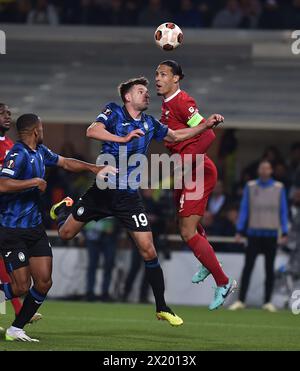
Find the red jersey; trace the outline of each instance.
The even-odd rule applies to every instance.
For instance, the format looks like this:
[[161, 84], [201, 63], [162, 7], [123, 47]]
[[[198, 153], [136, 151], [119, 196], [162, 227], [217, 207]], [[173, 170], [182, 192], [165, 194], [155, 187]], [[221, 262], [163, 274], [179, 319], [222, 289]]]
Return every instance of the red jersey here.
[[4, 137], [0, 137], [0, 168], [2, 168], [4, 161], [5, 158], [7, 154], [13, 146], [14, 145], [13, 141], [9, 138], [5, 136]]
[[[200, 123], [204, 123], [205, 119], [200, 115], [195, 100], [184, 91], [179, 90], [170, 97], [164, 100], [162, 106], [162, 111], [161, 122], [173, 130], [177, 130], [189, 127], [190, 126], [194, 126]], [[210, 129], [198, 135], [182, 142], [172, 143], [164, 141], [166, 146], [173, 153], [205, 154], [215, 138], [214, 130]]]

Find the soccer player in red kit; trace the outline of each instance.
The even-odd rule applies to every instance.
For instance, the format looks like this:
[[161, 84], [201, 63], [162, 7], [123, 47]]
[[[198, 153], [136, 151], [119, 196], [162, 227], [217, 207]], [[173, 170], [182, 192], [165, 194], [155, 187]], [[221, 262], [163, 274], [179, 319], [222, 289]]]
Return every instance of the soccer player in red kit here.
[[[197, 283], [203, 281], [211, 272], [216, 282], [216, 287], [214, 299], [208, 308], [212, 310], [216, 309], [223, 304], [226, 298], [237, 286], [236, 281], [227, 277], [224, 272], [217, 259], [214, 251], [207, 239], [203, 228], [200, 223], [201, 219], [204, 214], [209, 196], [215, 186], [217, 179], [217, 170], [213, 162], [206, 154], [208, 149], [215, 139], [215, 135], [213, 129], [208, 129], [199, 135], [182, 142], [172, 143], [165, 142], [166, 147], [173, 153], [178, 153], [183, 159], [185, 155], [192, 155], [192, 174], [194, 179], [197, 171], [200, 169], [196, 167], [196, 155], [204, 155], [204, 187], [202, 195], [194, 200], [186, 196], [191, 190], [186, 188], [184, 185], [182, 189], [175, 189], [175, 199], [179, 222], [179, 226], [182, 239], [186, 242], [196, 257], [202, 264], [199, 271], [193, 277], [192, 282]], [[163, 97], [161, 122], [174, 130], [195, 126], [203, 124], [205, 120], [199, 112], [195, 100], [184, 91], [180, 90], [179, 81], [184, 77], [181, 66], [176, 62], [171, 60], [167, 60], [160, 63], [156, 71], [156, 84], [157, 94]], [[220, 118], [219, 123], [223, 121], [223, 117], [219, 115]]]
[[[8, 106], [4, 103], [0, 103], [0, 169], [2, 168], [4, 160], [7, 154], [14, 145], [13, 141], [5, 135], [10, 128], [12, 120], [11, 117], [11, 113]], [[0, 280], [2, 283], [11, 282], [10, 276], [7, 272], [3, 259], [0, 254]], [[22, 301], [18, 298], [13, 298], [11, 301], [16, 315], [18, 315], [22, 307]], [[30, 322], [36, 321], [42, 318], [42, 314], [36, 313], [32, 318]]]

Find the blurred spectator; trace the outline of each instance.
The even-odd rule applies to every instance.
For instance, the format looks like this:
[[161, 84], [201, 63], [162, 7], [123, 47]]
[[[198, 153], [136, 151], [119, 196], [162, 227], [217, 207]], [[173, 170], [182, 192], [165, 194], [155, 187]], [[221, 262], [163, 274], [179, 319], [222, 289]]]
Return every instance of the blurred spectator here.
[[241, 21], [240, 27], [246, 29], [253, 29], [257, 28], [260, 16], [262, 11], [262, 7], [260, 1], [258, 0], [240, 0], [241, 10], [242, 8], [243, 17]]
[[222, 10], [217, 13], [213, 21], [213, 25], [211, 25], [215, 28], [237, 28], [239, 27], [242, 20], [242, 13], [239, 4], [240, 3], [236, 0], [227, 0], [225, 6]]
[[226, 196], [224, 192], [224, 188], [223, 183], [220, 179], [216, 184], [216, 185], [208, 202], [208, 211], [209, 211], [215, 216], [219, 214], [224, 206], [226, 202]]
[[234, 236], [236, 232], [236, 226], [238, 219], [238, 207], [234, 204], [233, 204], [226, 207], [223, 214], [215, 223], [215, 234], [221, 236]]
[[297, 188], [293, 195], [291, 211], [291, 229], [289, 235], [289, 241], [288, 246], [291, 251], [290, 257], [287, 269], [287, 271], [291, 276], [291, 280], [293, 281], [300, 278], [300, 188]]
[[109, 25], [112, 20], [110, 16], [110, 11], [111, 11], [109, 2], [105, 0], [80, 0], [82, 1], [82, 5], [84, 9], [84, 13], [82, 14], [82, 18], [81, 22], [85, 24], [98, 25]]
[[284, 185], [288, 195], [289, 191], [291, 184], [288, 175], [288, 169], [284, 162], [279, 162], [274, 166], [273, 171], [273, 175], [275, 180], [279, 181], [284, 184]]
[[285, 11], [284, 20], [284, 24], [285, 28], [294, 30], [299, 29], [300, 25], [300, 0], [293, 0], [291, 5], [289, 5]]
[[81, 20], [82, 20], [81, 15], [84, 14], [84, 8], [82, 5], [82, 1], [80, 0], [66, 0], [62, 2], [62, 9], [61, 11], [62, 15], [61, 17], [62, 23], [67, 24], [77, 24], [82, 23]]
[[85, 238], [85, 243], [88, 250], [87, 286], [87, 301], [93, 301], [97, 299], [94, 292], [96, 276], [100, 255], [102, 254], [104, 259], [102, 266], [103, 266], [103, 273], [102, 288], [100, 298], [101, 301], [107, 302], [114, 301], [109, 292], [112, 273], [114, 265], [116, 248], [117, 243], [116, 222], [114, 218], [106, 218], [97, 222], [93, 221], [89, 223], [85, 226], [83, 231]]
[[300, 142], [296, 142], [292, 144], [290, 152], [289, 173], [289, 178], [293, 186], [298, 187], [300, 187]]
[[[0, 0], [0, 22], [11, 22], [24, 23], [27, 19], [29, 24], [59, 24], [59, 17], [62, 24], [116, 25], [156, 26], [167, 21], [175, 21], [182, 27], [208, 27], [225, 28], [241, 28], [252, 29], [260, 27], [268, 29], [279, 29], [283, 27], [290, 29], [296, 29], [299, 22], [299, 16], [300, 0], [227, 0], [226, 5], [218, 0], [179, 0], [175, 1], [167, 0], [149, 0], [145, 3], [141, 0], [67, 0], [63, 1], [57, 0]], [[262, 15], [262, 3], [264, 10]], [[142, 7], [143, 3], [147, 5]], [[31, 9], [34, 4], [34, 10]]]
[[201, 15], [197, 8], [196, 9], [192, 1], [193, 0], [181, 0], [179, 6], [179, 10], [175, 18], [175, 22], [182, 27], [191, 27], [189, 28], [203, 27], [203, 22], [201, 18]]
[[123, 20], [122, 24], [131, 26], [132, 25], [137, 25], [138, 20], [138, 16], [140, 9], [140, 7], [139, 0], [127, 0], [129, 1], [125, 1], [123, 12]]
[[262, 13], [259, 22], [259, 27], [262, 29], [279, 29], [283, 28], [283, 18], [279, 4], [277, 0], [265, 0]]
[[[93, 174], [89, 172], [83, 172], [79, 173], [65, 173], [68, 179], [70, 192], [69, 196], [74, 199], [76, 199], [85, 192], [91, 183], [94, 178]], [[62, 147], [61, 151], [61, 155], [68, 158], [75, 158], [82, 161], [87, 161], [81, 154], [77, 152], [73, 143], [71, 142], [65, 142]]]
[[250, 179], [248, 180], [253, 179], [256, 177], [259, 164], [261, 160], [265, 160], [270, 162], [273, 168], [279, 163], [283, 163], [284, 162], [283, 157], [279, 150], [274, 146], [270, 146], [265, 149], [265, 150], [261, 158], [253, 162], [241, 171], [245, 178], [247, 177]]
[[35, 5], [29, 13], [28, 15], [27, 22], [28, 24], [51, 25], [58, 25], [59, 21], [58, 14], [55, 8], [52, 4], [49, 4], [48, 0], [37, 0]]
[[215, 231], [214, 227], [215, 225], [215, 221], [214, 216], [210, 211], [206, 210], [201, 221], [201, 223], [205, 231], [206, 235], [212, 235], [216, 234]]
[[[245, 265], [243, 270], [239, 295], [239, 300], [231, 305], [228, 309], [235, 310], [245, 308], [245, 301], [251, 275], [257, 257], [260, 253], [265, 255], [265, 267], [266, 275], [264, 304], [262, 308], [271, 312], [275, 312], [277, 310], [271, 302], [271, 298], [274, 282], [274, 263], [276, 254], [277, 244], [286, 244], [287, 240], [288, 224], [288, 208], [286, 198], [286, 193], [283, 184], [275, 181], [272, 177], [272, 167], [270, 162], [263, 160], [259, 163], [258, 173], [259, 179], [248, 182], [244, 190], [243, 198], [241, 203], [237, 229], [236, 241], [241, 242], [241, 233], [246, 233], [248, 237], [248, 245], [246, 250]], [[281, 231], [279, 236], [279, 230]]]
[[122, 0], [112, 0], [109, 2], [109, 6], [107, 14], [108, 24], [111, 25], [122, 25], [123, 23], [123, 15], [124, 15], [123, 11], [123, 7]]
[[203, 24], [203, 27], [210, 27], [214, 16], [218, 8], [217, 5], [218, 1], [214, 0], [199, 0], [201, 1], [197, 1], [195, 5], [196, 5], [197, 9], [200, 14], [201, 19]]
[[164, 9], [163, 4], [161, 0], [149, 0], [147, 5], [141, 12], [138, 19], [138, 24], [141, 26], [158, 26], [163, 23], [166, 22], [170, 21], [171, 17], [171, 14], [167, 11], [169, 10]]
[[[286, 288], [286, 295], [285, 306], [288, 310], [293, 291], [297, 288], [295, 286], [300, 278], [300, 188], [296, 188], [294, 192], [292, 200], [291, 213], [291, 227], [289, 233], [289, 240], [287, 246], [283, 246], [283, 251], [288, 254], [288, 259], [287, 263], [280, 266], [276, 272], [277, 283], [282, 278], [285, 290]], [[280, 292], [282, 295], [282, 287], [280, 287]]]
[[0, 22], [3, 23], [14, 22], [15, 20], [15, 14], [16, 10], [17, 2], [16, 0], [0, 0]]
[[56, 223], [54, 223], [49, 214], [52, 205], [58, 202], [67, 196], [74, 197], [71, 190], [71, 184], [69, 180], [69, 174], [62, 169], [58, 167], [52, 167], [47, 170], [47, 188], [45, 194], [43, 195], [43, 199], [45, 203], [44, 223], [47, 229], [57, 229]]
[[237, 151], [238, 143], [237, 139], [235, 135], [236, 131], [235, 129], [228, 129], [230, 130], [225, 130], [220, 141], [219, 149], [218, 154], [218, 168], [219, 176], [223, 179], [225, 190], [231, 194], [236, 180], [236, 155]]
[[27, 19], [27, 16], [30, 11], [32, 7], [31, 2], [30, 0], [19, 0], [17, 3], [17, 9], [15, 15], [15, 22], [20, 23], [26, 23]]
[[265, 151], [262, 157], [262, 159], [270, 162], [273, 167], [277, 165], [279, 163], [283, 163], [284, 161], [283, 157], [281, 153], [277, 147], [273, 146], [269, 146]]

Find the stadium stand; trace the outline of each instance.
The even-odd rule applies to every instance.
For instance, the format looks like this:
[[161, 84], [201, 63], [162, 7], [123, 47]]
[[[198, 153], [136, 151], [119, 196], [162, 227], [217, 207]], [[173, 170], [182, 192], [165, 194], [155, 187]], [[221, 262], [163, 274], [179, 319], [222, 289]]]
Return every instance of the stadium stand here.
[[[116, 86], [125, 76], [144, 75], [153, 80], [155, 67], [166, 55], [154, 47], [149, 47], [153, 36], [149, 29], [102, 28], [84, 28], [61, 27], [51, 30], [40, 26], [28, 27], [5, 25], [2, 29], [6, 31], [8, 42], [8, 54], [0, 60], [1, 74], [2, 100], [14, 103], [15, 112], [34, 110], [51, 123], [89, 123], [104, 103], [115, 98]], [[206, 113], [212, 112], [217, 106], [227, 119], [226, 127], [251, 128], [273, 128], [298, 129], [300, 110], [298, 103], [300, 96], [297, 82], [300, 60], [291, 53], [291, 36], [289, 32], [278, 32], [263, 33], [259, 32], [227, 31], [220, 33], [216, 31], [200, 31], [186, 30], [185, 35], [185, 47], [171, 56], [183, 62], [187, 77], [184, 87], [201, 101]], [[160, 115], [160, 100], [152, 99], [152, 113]], [[152, 82], [152, 95], [155, 86]]]

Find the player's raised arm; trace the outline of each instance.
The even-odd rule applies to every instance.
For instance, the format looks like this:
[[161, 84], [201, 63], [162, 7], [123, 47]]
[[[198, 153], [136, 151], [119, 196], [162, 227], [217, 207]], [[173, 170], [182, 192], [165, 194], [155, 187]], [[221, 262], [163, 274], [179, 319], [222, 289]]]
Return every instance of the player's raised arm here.
[[93, 172], [94, 174], [98, 174], [99, 172], [99, 175], [104, 174], [116, 174], [117, 170], [117, 169], [113, 167], [108, 165], [106, 166], [100, 166], [75, 159], [71, 158], [67, 158], [60, 156], [59, 157], [57, 165], [65, 170], [72, 172], [76, 172], [89, 171]]
[[169, 142], [180, 142], [191, 138], [202, 133], [203, 132], [209, 129], [212, 129], [224, 121], [224, 117], [222, 115], [218, 114], [213, 114], [205, 121], [203, 121], [196, 126], [184, 129], [174, 130], [169, 129], [165, 138], [163, 139]]
[[98, 122], [94, 122], [88, 127], [86, 135], [90, 138], [105, 141], [115, 142], [120, 143], [126, 143], [130, 141], [134, 138], [138, 138], [144, 135], [144, 133], [139, 129], [134, 130], [125, 136], [123, 137], [110, 133], [108, 130], [107, 131], [104, 124]]

